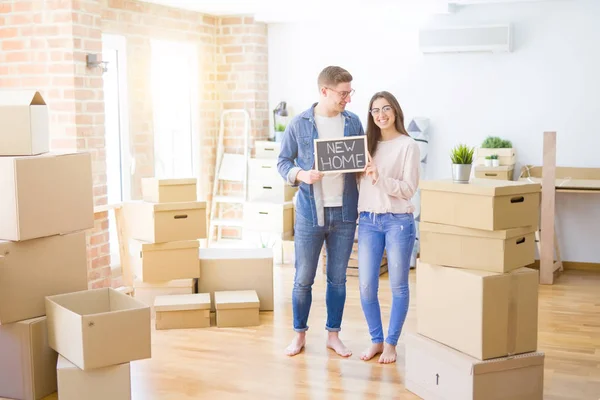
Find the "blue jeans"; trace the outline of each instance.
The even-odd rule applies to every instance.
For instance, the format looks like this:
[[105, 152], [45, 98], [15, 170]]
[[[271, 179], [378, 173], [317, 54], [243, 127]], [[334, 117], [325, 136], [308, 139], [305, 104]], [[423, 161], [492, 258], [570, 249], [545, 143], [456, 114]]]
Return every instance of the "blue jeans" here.
[[362, 212], [359, 218], [358, 237], [359, 280], [361, 304], [368, 326], [371, 337], [372, 343], [382, 343], [384, 339], [380, 307], [378, 298], [379, 280], [379, 273], [384, 247], [387, 253], [388, 272], [392, 295], [392, 303], [389, 327], [386, 343], [396, 346], [407, 314], [409, 303], [409, 290], [408, 277], [410, 266], [410, 260], [416, 236], [416, 230], [413, 214], [378, 214]]
[[309, 329], [307, 324], [312, 301], [312, 290], [323, 242], [326, 247], [327, 263], [326, 268], [327, 280], [326, 297], [327, 319], [325, 328], [329, 331], [340, 331], [346, 296], [346, 271], [354, 240], [356, 229], [356, 222], [343, 222], [342, 215], [342, 207], [325, 208], [325, 225], [321, 227], [297, 213], [295, 225], [295, 275], [292, 296], [293, 320], [293, 327], [296, 332], [303, 332]]

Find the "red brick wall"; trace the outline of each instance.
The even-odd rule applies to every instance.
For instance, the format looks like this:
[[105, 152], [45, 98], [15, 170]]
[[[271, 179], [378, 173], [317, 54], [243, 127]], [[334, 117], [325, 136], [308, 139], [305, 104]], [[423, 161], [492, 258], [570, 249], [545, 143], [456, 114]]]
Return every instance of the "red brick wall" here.
[[[127, 44], [129, 123], [131, 150], [136, 166], [131, 189], [131, 198], [140, 199], [140, 178], [154, 175], [152, 103], [150, 84], [150, 42], [152, 38], [196, 43], [198, 47], [199, 128], [201, 165], [199, 185], [209, 201], [214, 173], [215, 150], [220, 114], [223, 109], [243, 107], [250, 113], [252, 122], [251, 134], [254, 139], [268, 137], [269, 125], [267, 95], [267, 30], [264, 24], [256, 23], [249, 17], [219, 18], [132, 0], [20, 0], [0, 3], [0, 87], [24, 87], [40, 90], [49, 103], [52, 150], [90, 150], [93, 158], [94, 192], [96, 205], [106, 204], [106, 156], [104, 134], [104, 109], [101, 70], [86, 68], [86, 53], [102, 54], [101, 33], [125, 35]], [[89, 271], [90, 287], [110, 286], [110, 264], [107, 213], [97, 215], [95, 228], [89, 237]], [[235, 122], [227, 129], [226, 136], [235, 136], [239, 131], [239, 124]], [[232, 140], [227, 144], [239, 146], [239, 141]]]

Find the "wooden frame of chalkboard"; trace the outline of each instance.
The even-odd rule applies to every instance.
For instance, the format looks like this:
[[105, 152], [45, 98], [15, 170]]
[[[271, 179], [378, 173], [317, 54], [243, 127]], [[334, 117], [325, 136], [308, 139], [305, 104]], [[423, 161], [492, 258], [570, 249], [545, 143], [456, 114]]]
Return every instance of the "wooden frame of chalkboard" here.
[[[318, 139], [314, 139], [315, 169], [325, 174], [361, 172], [365, 171], [368, 160], [368, 148], [366, 135], [353, 136], [338, 138]], [[323, 161], [324, 153], [331, 159]], [[359, 144], [358, 152], [355, 151], [356, 144]], [[350, 163], [351, 167], [347, 168]]]

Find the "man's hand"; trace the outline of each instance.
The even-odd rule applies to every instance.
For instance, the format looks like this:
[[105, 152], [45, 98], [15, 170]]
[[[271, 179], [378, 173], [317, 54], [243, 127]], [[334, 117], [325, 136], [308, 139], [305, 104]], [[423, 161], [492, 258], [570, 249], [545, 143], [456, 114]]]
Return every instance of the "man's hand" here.
[[306, 171], [302, 171], [298, 172], [297, 176], [297, 180], [301, 181], [307, 184], [312, 184], [320, 180], [321, 180], [324, 175], [323, 173], [316, 170], [312, 170]]

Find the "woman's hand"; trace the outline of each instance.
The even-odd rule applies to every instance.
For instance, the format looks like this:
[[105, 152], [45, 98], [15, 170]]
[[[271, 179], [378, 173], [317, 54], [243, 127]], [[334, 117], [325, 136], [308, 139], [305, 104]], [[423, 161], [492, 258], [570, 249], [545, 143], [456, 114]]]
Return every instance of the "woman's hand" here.
[[372, 158], [369, 153], [368, 154], [367, 152], [368, 160], [365, 171], [366, 175], [370, 177], [372, 180], [372, 184], [374, 184], [378, 181], [379, 177], [379, 173], [378, 172], [377, 167], [374, 163]]

